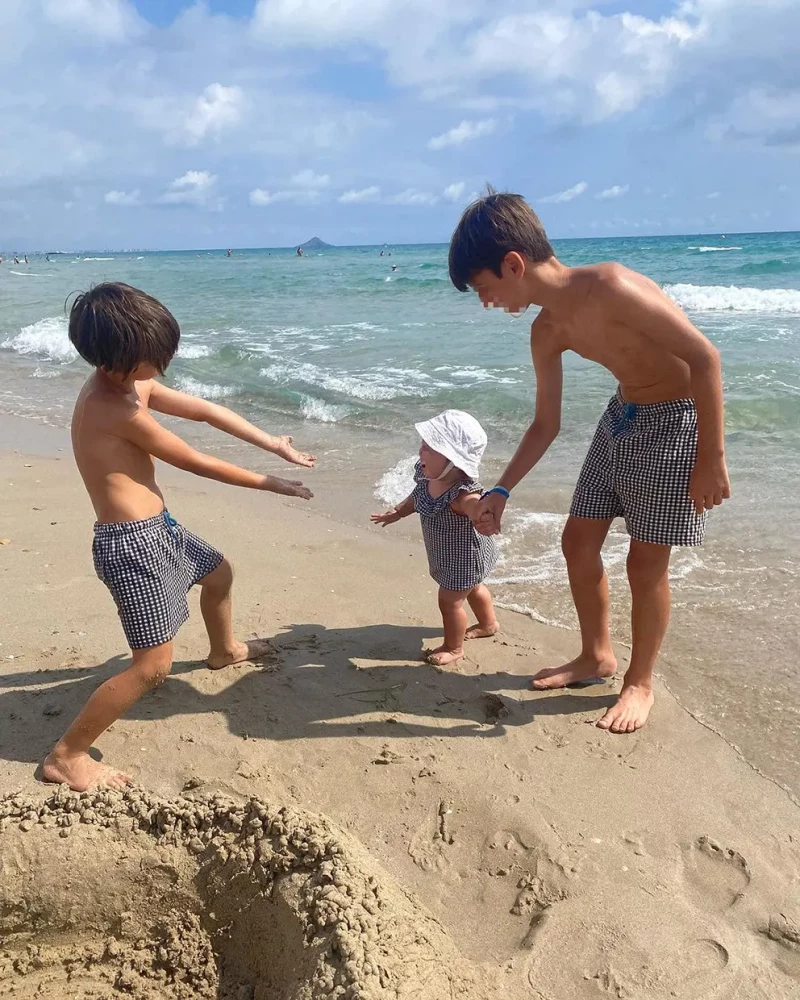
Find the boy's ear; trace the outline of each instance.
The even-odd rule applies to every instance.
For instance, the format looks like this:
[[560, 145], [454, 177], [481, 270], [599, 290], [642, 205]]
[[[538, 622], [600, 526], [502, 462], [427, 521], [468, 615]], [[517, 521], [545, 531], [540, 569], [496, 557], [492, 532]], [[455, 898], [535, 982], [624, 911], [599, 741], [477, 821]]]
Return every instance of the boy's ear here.
[[517, 251], [510, 251], [503, 260], [502, 265], [503, 277], [513, 277], [518, 279], [524, 276], [525, 272], [525, 260]]

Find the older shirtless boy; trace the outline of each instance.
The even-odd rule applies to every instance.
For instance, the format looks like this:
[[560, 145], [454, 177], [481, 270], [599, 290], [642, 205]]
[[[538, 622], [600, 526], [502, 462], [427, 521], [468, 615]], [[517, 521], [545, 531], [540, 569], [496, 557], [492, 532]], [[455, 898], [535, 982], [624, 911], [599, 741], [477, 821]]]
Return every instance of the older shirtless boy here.
[[180, 333], [176, 320], [161, 303], [140, 290], [121, 283], [105, 283], [77, 297], [70, 312], [69, 337], [79, 354], [95, 368], [79, 395], [72, 418], [72, 450], [96, 513], [93, 549], [95, 571], [112, 593], [133, 658], [129, 667], [99, 687], [42, 765], [44, 779], [67, 784], [79, 791], [99, 784], [119, 788], [131, 781], [127, 775], [89, 757], [91, 744], [147, 691], [162, 682], [171, 670], [174, 636], [188, 617], [187, 591], [197, 583], [201, 588], [201, 609], [210, 642], [208, 666], [215, 669], [265, 654], [266, 643], [236, 641], [231, 624], [232, 567], [222, 553], [176, 522], [168, 512], [155, 478], [155, 458], [178, 468], [228, 484], [308, 499], [313, 495], [302, 483], [251, 472], [200, 452], [158, 423], [150, 411], [201, 421], [296, 464], [311, 468], [315, 457], [295, 451], [290, 437], [272, 437], [226, 408], [163, 386], [154, 377], [163, 374], [178, 349]]
[[617, 733], [630, 733], [644, 725], [653, 703], [653, 670], [668, 624], [670, 609], [669, 563], [672, 547], [702, 544], [707, 512], [731, 495], [725, 460], [721, 370], [718, 352], [653, 281], [616, 263], [571, 268], [557, 260], [540, 220], [520, 195], [491, 193], [466, 209], [452, 237], [449, 262], [451, 280], [461, 292], [472, 286], [485, 307], [500, 307], [517, 314], [532, 304], [542, 307], [531, 328], [531, 351], [537, 386], [535, 418], [495, 488], [484, 497], [480, 531], [497, 533], [510, 492], [540, 460], [560, 430], [562, 395], [562, 354], [570, 350], [607, 368], [620, 384], [603, 415], [580, 475], [561, 542], [580, 625], [582, 645], [580, 656], [565, 665], [540, 671], [532, 681], [534, 689], [559, 688], [613, 675], [617, 668], [609, 631], [609, 589], [600, 552], [614, 518], [623, 516], [630, 539], [627, 572], [632, 595], [632, 656], [619, 697], [596, 725]]

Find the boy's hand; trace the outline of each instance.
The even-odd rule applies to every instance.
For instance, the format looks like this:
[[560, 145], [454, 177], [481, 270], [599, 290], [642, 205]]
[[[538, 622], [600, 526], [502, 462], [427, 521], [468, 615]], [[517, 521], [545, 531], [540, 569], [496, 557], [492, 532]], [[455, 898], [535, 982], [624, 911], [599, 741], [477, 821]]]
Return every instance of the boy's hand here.
[[301, 481], [286, 480], [278, 477], [269, 477], [271, 491], [281, 495], [292, 496], [307, 500], [312, 499], [314, 495], [311, 490], [304, 486]]
[[298, 451], [292, 446], [293, 438], [287, 435], [279, 437], [279, 445], [275, 452], [278, 456], [291, 463], [310, 468], [314, 466], [316, 459], [314, 455]]
[[395, 523], [401, 519], [401, 517], [396, 508], [380, 514], [373, 514], [370, 518], [371, 522], [375, 524], [379, 524], [384, 527]]
[[700, 514], [720, 504], [731, 496], [730, 483], [724, 458], [705, 459], [698, 457], [690, 480], [689, 495], [694, 504], [696, 512]]
[[507, 501], [505, 497], [498, 493], [492, 493], [483, 497], [479, 502], [477, 512], [478, 516], [473, 523], [477, 531], [484, 535], [490, 536], [501, 532], [501, 520]]

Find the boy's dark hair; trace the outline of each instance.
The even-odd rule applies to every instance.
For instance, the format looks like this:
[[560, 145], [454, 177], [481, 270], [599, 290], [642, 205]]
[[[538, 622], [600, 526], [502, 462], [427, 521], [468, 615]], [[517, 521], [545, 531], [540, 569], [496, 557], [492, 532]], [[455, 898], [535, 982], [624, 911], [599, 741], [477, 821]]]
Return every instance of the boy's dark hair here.
[[78, 352], [89, 364], [127, 377], [141, 364], [150, 363], [163, 375], [179, 347], [180, 329], [175, 317], [155, 298], [136, 288], [122, 282], [109, 282], [100, 284], [77, 296], [70, 310], [69, 323], [69, 338]]
[[540, 220], [521, 195], [495, 192], [489, 185], [486, 195], [471, 204], [464, 212], [451, 238], [449, 256], [449, 270], [451, 281], [459, 291], [467, 291], [469, 282], [480, 270], [489, 269], [500, 278], [502, 260], [513, 250], [534, 263], [544, 262], [555, 254]]

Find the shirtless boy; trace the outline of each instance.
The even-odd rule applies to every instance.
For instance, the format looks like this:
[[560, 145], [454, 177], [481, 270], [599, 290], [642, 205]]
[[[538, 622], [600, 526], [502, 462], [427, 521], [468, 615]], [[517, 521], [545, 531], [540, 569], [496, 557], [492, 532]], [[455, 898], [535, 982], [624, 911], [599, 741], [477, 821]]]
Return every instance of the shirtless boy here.
[[119, 788], [131, 782], [126, 774], [92, 759], [88, 752], [94, 741], [147, 691], [164, 681], [172, 666], [174, 636], [188, 617], [187, 591], [195, 584], [201, 585], [200, 604], [209, 639], [208, 666], [215, 670], [265, 653], [266, 643], [236, 641], [231, 626], [232, 567], [222, 553], [177, 523], [167, 510], [155, 478], [154, 459], [223, 483], [307, 499], [313, 494], [300, 483], [251, 472], [198, 451], [155, 421], [150, 410], [203, 422], [296, 464], [312, 468], [315, 457], [294, 450], [291, 437], [272, 437], [224, 407], [169, 389], [155, 380], [168, 366], [178, 348], [180, 333], [177, 321], [161, 303], [139, 290], [123, 283], [105, 283], [76, 298], [70, 313], [69, 338], [82, 357], [95, 368], [78, 397], [72, 420], [72, 441], [75, 458], [96, 513], [93, 550], [95, 570], [113, 595], [132, 655], [131, 666], [98, 688], [42, 765], [44, 778], [81, 791], [98, 784]]
[[560, 430], [562, 391], [562, 353], [570, 350], [609, 369], [620, 385], [602, 417], [579, 478], [562, 539], [572, 593], [580, 623], [582, 651], [568, 664], [538, 672], [532, 682], [535, 689], [550, 689], [612, 676], [618, 669], [609, 634], [609, 589], [600, 552], [614, 518], [623, 516], [630, 539], [627, 572], [632, 595], [632, 655], [620, 695], [596, 725], [616, 733], [630, 733], [644, 725], [653, 703], [653, 670], [668, 624], [670, 609], [669, 562], [672, 547], [702, 544], [706, 513], [731, 495], [725, 460], [721, 371], [718, 352], [653, 281], [614, 262], [570, 269], [556, 259], [541, 222], [520, 195], [490, 193], [466, 209], [450, 242], [450, 278], [461, 292], [472, 286], [485, 307], [500, 307], [517, 314], [532, 304], [542, 307], [531, 328], [531, 351], [537, 386], [535, 418], [493, 492], [484, 497], [479, 531], [498, 533], [509, 493], [541, 459]]

